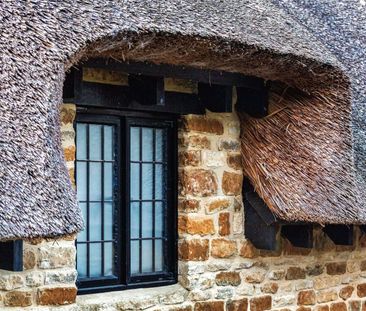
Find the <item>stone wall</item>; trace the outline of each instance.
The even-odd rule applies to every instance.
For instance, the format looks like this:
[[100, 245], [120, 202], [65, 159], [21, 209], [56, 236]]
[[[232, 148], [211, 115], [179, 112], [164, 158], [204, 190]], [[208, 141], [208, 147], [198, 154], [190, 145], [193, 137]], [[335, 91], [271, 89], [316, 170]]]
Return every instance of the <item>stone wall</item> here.
[[[23, 311], [28, 305], [31, 310], [114, 310], [183, 311], [259, 311], [264, 310], [291, 311], [366, 311], [366, 237], [362, 236], [358, 228], [355, 229], [355, 242], [353, 247], [337, 247], [322, 233], [321, 228], [315, 228], [313, 249], [309, 250], [292, 247], [289, 242], [280, 238], [279, 248], [275, 253], [256, 250], [245, 238], [243, 232], [244, 211], [241, 194], [242, 177], [238, 119], [234, 113], [216, 114], [208, 112], [205, 116], [188, 116], [182, 119], [179, 135], [179, 283], [172, 286], [79, 296], [76, 298], [76, 281], [74, 236], [59, 240], [24, 242], [24, 271], [17, 273], [0, 271], [0, 310], [11, 306]], [[73, 123], [76, 108], [72, 105], [63, 105], [61, 112], [63, 144], [67, 165], [73, 181], [75, 152]]]

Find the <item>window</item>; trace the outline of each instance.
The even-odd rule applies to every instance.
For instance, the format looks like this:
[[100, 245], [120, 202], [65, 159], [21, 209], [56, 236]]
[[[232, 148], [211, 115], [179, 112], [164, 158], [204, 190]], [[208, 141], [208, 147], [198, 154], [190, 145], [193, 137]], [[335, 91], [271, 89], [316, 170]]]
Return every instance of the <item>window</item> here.
[[172, 119], [144, 115], [140, 118], [136, 112], [132, 117], [123, 115], [123, 112], [93, 108], [88, 113], [79, 112], [77, 116], [76, 129], [76, 178], [78, 198], [85, 222], [86, 228], [77, 236], [77, 258], [78, 284], [80, 292], [91, 292], [125, 288], [171, 284], [176, 282], [176, 155], [176, 121]]

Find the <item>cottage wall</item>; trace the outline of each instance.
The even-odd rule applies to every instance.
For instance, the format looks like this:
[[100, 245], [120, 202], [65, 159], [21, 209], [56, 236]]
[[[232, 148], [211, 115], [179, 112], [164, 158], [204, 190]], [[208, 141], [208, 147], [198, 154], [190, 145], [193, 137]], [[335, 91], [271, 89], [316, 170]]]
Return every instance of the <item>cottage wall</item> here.
[[[208, 112], [205, 116], [187, 116], [182, 119], [179, 135], [179, 283], [172, 286], [88, 295], [76, 297], [76, 278], [74, 236], [59, 240], [46, 240], [24, 242], [24, 271], [17, 273], [0, 271], [0, 308], [17, 307], [20, 311], [28, 306], [33, 310], [127, 310], [212, 311], [259, 311], [264, 310], [321, 311], [366, 310], [366, 237], [362, 236], [358, 228], [355, 229], [355, 244], [351, 247], [337, 247], [322, 233], [321, 228], [315, 228], [313, 249], [309, 250], [292, 247], [288, 241], [280, 238], [279, 250], [272, 252], [257, 251], [245, 238], [243, 232], [244, 211], [241, 194], [242, 177], [238, 119], [235, 113], [216, 114]], [[73, 122], [75, 115], [75, 106], [64, 104], [61, 111], [62, 127], [62, 143], [68, 168], [73, 182], [75, 152]]]

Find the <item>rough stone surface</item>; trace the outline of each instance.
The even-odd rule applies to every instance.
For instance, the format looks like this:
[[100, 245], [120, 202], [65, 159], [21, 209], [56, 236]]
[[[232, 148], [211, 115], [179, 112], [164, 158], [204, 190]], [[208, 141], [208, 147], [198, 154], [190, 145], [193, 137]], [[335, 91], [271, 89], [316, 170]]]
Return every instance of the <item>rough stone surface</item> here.
[[341, 289], [339, 293], [339, 297], [340, 297], [344, 300], [346, 300], [350, 298], [351, 297], [354, 290], [354, 287], [352, 286], [346, 286]]
[[219, 234], [222, 236], [226, 236], [230, 235], [230, 226], [231, 228], [230, 221], [230, 213], [226, 212], [224, 213], [220, 213], [219, 216]]
[[77, 291], [75, 287], [56, 287], [54, 288], [40, 288], [37, 295], [37, 301], [39, 305], [64, 305], [71, 304], [75, 302], [76, 296]]
[[330, 306], [330, 311], [347, 311], [347, 307], [345, 303], [343, 302], [340, 302], [336, 303], [332, 303]]
[[236, 253], [237, 249], [236, 245], [236, 241], [233, 241], [225, 239], [213, 239], [211, 245], [211, 254], [213, 257], [220, 258], [228, 258], [232, 256]]
[[258, 311], [271, 310], [272, 306], [272, 300], [271, 296], [260, 296], [262, 297], [258, 297], [250, 299], [250, 310], [253, 311]]
[[180, 173], [180, 191], [182, 195], [189, 194], [197, 196], [209, 196], [217, 193], [217, 179], [215, 173], [209, 170], [199, 169], [190, 170], [186, 169]]
[[224, 131], [222, 123], [219, 120], [207, 117], [195, 116], [188, 116], [190, 117], [185, 117], [183, 121], [183, 126], [186, 131], [194, 131], [213, 134], [220, 135], [222, 135]]
[[225, 171], [222, 178], [222, 189], [224, 194], [229, 195], [237, 195], [241, 194], [243, 177], [241, 174], [239, 174], [228, 172]]
[[287, 269], [286, 276], [286, 280], [290, 280], [305, 279], [306, 275], [305, 270], [299, 267], [290, 267]]
[[361, 298], [366, 297], [366, 283], [361, 283], [363, 284], [359, 284], [357, 287], [357, 293], [358, 297], [360, 297]]
[[240, 274], [237, 272], [221, 272], [216, 275], [216, 284], [219, 286], [226, 286], [230, 285], [232, 286], [236, 286], [240, 285], [241, 281]]
[[187, 233], [187, 234], [196, 235], [194, 234], [203, 235], [207, 235], [214, 234], [215, 230], [213, 220], [211, 217], [203, 217], [189, 216], [183, 215], [178, 218], [178, 229], [180, 234]]
[[298, 302], [297, 300], [298, 305], [314, 305], [316, 302], [316, 295], [314, 290], [308, 290], [304, 291], [300, 291], [298, 295]]
[[29, 291], [13, 291], [6, 293], [4, 297], [4, 305], [10, 307], [26, 307], [31, 305], [32, 303], [32, 293]]
[[326, 270], [327, 274], [332, 275], [340, 275], [346, 273], [346, 266], [347, 268], [346, 262], [341, 262], [339, 263], [330, 263], [326, 265]]
[[244, 299], [228, 301], [226, 307], [226, 311], [247, 311], [248, 307], [248, 299], [246, 298], [242, 298]]
[[195, 303], [194, 310], [195, 311], [224, 311], [224, 302], [222, 301], [213, 301], [209, 302], [199, 302]]
[[193, 240], [184, 240], [179, 246], [179, 258], [182, 260], [200, 261], [207, 260], [209, 255], [209, 242], [207, 239], [203, 240], [195, 239]]

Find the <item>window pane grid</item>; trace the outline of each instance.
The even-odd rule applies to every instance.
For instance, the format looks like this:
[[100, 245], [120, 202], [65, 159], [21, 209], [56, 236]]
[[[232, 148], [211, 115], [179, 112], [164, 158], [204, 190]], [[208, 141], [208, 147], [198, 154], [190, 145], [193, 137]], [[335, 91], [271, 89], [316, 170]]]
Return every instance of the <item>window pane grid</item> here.
[[[167, 241], [164, 222], [157, 218], [157, 204], [159, 204], [160, 217], [167, 205], [166, 191], [158, 188], [165, 188], [167, 165], [165, 158], [167, 152], [164, 141], [166, 133], [166, 129], [140, 126], [132, 126], [130, 129], [131, 149], [130, 153], [131, 181], [131, 194], [130, 199], [131, 221], [131, 275], [138, 274], [150, 273], [164, 270], [162, 262], [164, 255], [165, 242]], [[138, 237], [134, 236], [136, 224], [137, 216], [138, 218]], [[136, 179], [136, 164], [138, 167], [138, 189], [136, 189], [137, 184]], [[159, 231], [158, 237], [156, 224], [162, 226]], [[155, 197], [158, 192], [159, 198]], [[137, 202], [138, 204], [138, 215], [137, 214]], [[162, 181], [157, 185], [158, 180]]]
[[[106, 234], [113, 237], [113, 214], [115, 201], [113, 188], [116, 166], [114, 142], [115, 126], [100, 124], [79, 122], [77, 125], [77, 150], [79, 144], [87, 145], [82, 149], [83, 152], [77, 152], [76, 164], [85, 163], [86, 167], [85, 172], [80, 172], [77, 168], [76, 175], [85, 173], [86, 177], [81, 177], [77, 180], [85, 178], [85, 197], [79, 199], [80, 204], [86, 206], [85, 216], [86, 229], [85, 227], [86, 234], [79, 234], [76, 244], [78, 248], [77, 258], [79, 275], [81, 279], [96, 278], [101, 278], [114, 275], [114, 254], [116, 247], [116, 239], [106, 238]], [[107, 177], [112, 180], [106, 181], [106, 172], [108, 173]], [[106, 189], [110, 197], [106, 199]], [[77, 181], [77, 189], [81, 185]], [[80, 128], [86, 129], [78, 132]], [[84, 250], [80, 254], [79, 249]], [[107, 143], [107, 150], [105, 147]]]

